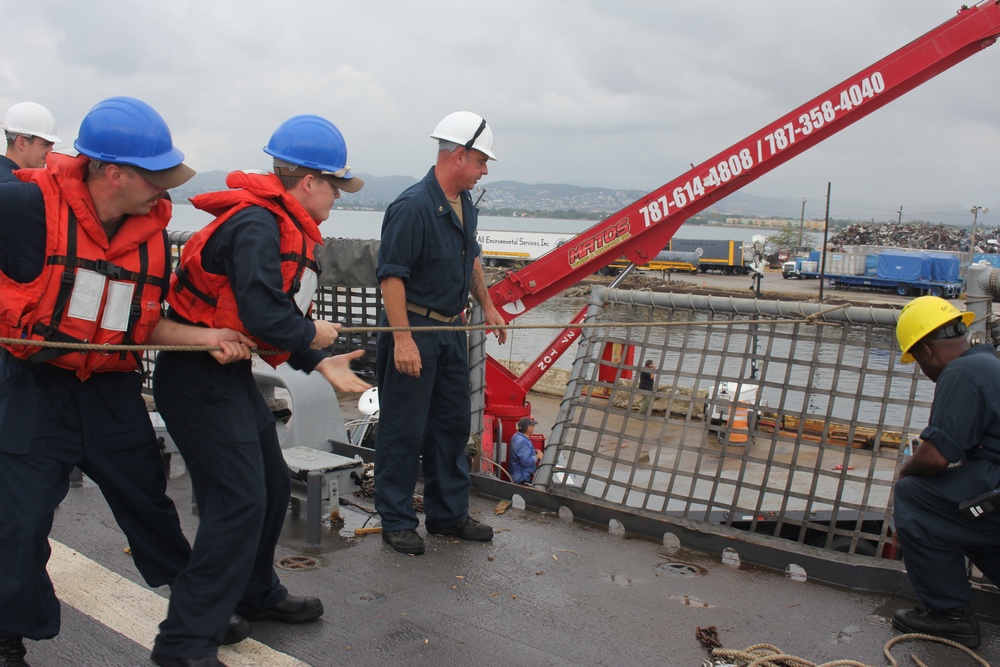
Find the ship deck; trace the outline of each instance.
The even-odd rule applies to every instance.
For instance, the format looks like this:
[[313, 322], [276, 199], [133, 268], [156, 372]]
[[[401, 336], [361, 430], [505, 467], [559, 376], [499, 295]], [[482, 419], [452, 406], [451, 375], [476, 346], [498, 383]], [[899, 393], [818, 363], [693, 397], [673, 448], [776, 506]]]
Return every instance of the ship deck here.
[[[493, 543], [469, 543], [429, 535], [425, 556], [403, 556], [384, 546], [378, 534], [355, 536], [355, 528], [378, 526], [370, 498], [344, 494], [354, 505], [342, 507], [343, 528], [325, 528], [321, 547], [305, 547], [305, 519], [289, 515], [276, 557], [313, 557], [316, 566], [280, 572], [292, 593], [321, 596], [327, 611], [318, 622], [299, 625], [255, 623], [250, 640], [220, 650], [220, 659], [230, 667], [256, 665], [504, 665], [702, 665], [709, 654], [696, 637], [697, 629], [714, 626], [723, 647], [739, 649], [764, 642], [816, 663], [848, 658], [870, 665], [884, 665], [883, 646], [896, 635], [889, 622], [894, 608], [915, 604], [907, 598], [854, 591], [818, 583], [805, 576], [729, 561], [715, 555], [566, 518], [564, 513], [513, 506], [495, 516], [499, 498], [473, 493], [472, 515], [495, 526]], [[152, 591], [143, 585], [125, 550], [126, 544], [97, 487], [86, 480], [60, 505], [51, 536], [55, 547], [50, 568], [63, 604], [63, 629], [56, 639], [27, 643], [29, 663], [35, 667], [74, 665], [132, 666], [146, 664], [157, 625], [165, 612], [167, 589]], [[893, 650], [898, 659], [915, 652], [928, 665], [975, 664], [956, 650], [927, 642], [909, 642]], [[193, 540], [198, 520], [191, 512], [190, 483], [176, 460], [169, 486], [187, 533]], [[1000, 664], [1000, 631], [993, 620], [983, 619], [983, 644], [977, 652], [990, 663]], [[533, 414], [542, 424], [553, 423], [557, 399], [532, 395]]]

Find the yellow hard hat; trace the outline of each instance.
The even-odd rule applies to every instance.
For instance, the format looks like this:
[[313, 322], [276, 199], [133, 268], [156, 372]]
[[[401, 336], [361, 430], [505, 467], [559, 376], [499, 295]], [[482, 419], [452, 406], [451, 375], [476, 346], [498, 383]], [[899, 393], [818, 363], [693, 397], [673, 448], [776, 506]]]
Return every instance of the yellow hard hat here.
[[908, 303], [901, 312], [897, 321], [896, 330], [896, 335], [902, 354], [902, 363], [913, 363], [914, 359], [910, 352], [911, 348], [926, 336], [940, 327], [952, 321], [960, 318], [965, 325], [970, 324], [975, 318], [975, 313], [960, 311], [943, 298], [932, 296], [921, 296]]

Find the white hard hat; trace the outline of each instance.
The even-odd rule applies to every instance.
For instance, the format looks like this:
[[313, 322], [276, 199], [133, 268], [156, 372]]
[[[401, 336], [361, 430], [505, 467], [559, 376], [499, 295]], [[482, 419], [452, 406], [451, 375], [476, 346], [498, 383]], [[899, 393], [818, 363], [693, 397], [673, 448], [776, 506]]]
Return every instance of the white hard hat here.
[[485, 154], [489, 159], [497, 160], [492, 151], [492, 132], [485, 119], [474, 113], [466, 111], [458, 111], [450, 114], [440, 121], [430, 136], [435, 139], [447, 141], [463, 146], [467, 149], [476, 149]]
[[7, 110], [0, 122], [0, 126], [5, 132], [23, 135], [36, 136], [53, 143], [62, 141], [57, 135], [56, 123], [52, 113], [42, 105], [32, 102], [23, 102], [14, 105]]
[[372, 387], [364, 392], [359, 399], [358, 407], [360, 412], [364, 415], [368, 416], [379, 412], [379, 403], [377, 387]]

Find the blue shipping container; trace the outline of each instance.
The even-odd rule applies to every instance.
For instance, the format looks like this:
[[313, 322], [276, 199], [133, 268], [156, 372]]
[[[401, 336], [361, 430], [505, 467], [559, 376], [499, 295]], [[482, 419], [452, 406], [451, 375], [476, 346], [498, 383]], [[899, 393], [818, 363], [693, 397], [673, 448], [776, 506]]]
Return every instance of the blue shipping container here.
[[973, 256], [973, 262], [976, 263], [983, 260], [987, 261], [993, 268], [1000, 268], [1000, 254], [980, 254], [978, 253]]
[[892, 250], [885, 250], [878, 255], [876, 274], [878, 277], [896, 280], [911, 281], [919, 281], [924, 278], [924, 258], [921, 253], [904, 252]]
[[958, 258], [954, 255], [946, 253], [929, 251], [925, 254], [928, 256], [929, 275], [929, 279], [934, 282], [955, 282], [960, 280], [960, 263]]
[[885, 250], [877, 256], [876, 276], [883, 278], [911, 282], [927, 281], [934, 282], [954, 282], [959, 280], [960, 270], [960, 265], [957, 257], [946, 253], [926, 252], [911, 252], [895, 250]]

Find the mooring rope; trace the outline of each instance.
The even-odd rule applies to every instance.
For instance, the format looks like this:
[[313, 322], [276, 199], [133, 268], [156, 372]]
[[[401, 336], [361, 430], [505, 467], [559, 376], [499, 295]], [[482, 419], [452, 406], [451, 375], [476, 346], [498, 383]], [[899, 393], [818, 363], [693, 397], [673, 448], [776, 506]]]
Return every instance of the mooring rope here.
[[[899, 663], [891, 654], [891, 649], [895, 644], [912, 639], [917, 639], [930, 641], [939, 643], [956, 648], [964, 652], [981, 665], [985, 667], [990, 667], [990, 663], [985, 660], [975, 652], [969, 648], [956, 642], [940, 637], [926, 634], [916, 633], [909, 633], [895, 637], [886, 644], [884, 648], [884, 652], [885, 656], [890, 663], [890, 667], [897, 667]], [[911, 652], [910, 658], [921, 667], [928, 667]]]
[[[579, 323], [575, 324], [551, 323], [456, 325], [404, 326], [341, 327], [338, 331], [338, 336], [353, 334], [409, 331], [415, 333], [427, 332], [482, 331], [544, 329], [559, 330], [578, 328], [639, 328], [693, 326], [717, 326], [759, 325], [763, 322], [758, 319], [737, 320], [673, 321]], [[41, 347], [82, 351], [95, 351], [104, 353], [140, 351], [185, 352], [209, 352], [222, 350], [219, 346], [168, 345], [102, 344], [34, 340], [0, 337], [0, 345]], [[841, 305], [795, 319], [768, 319], [767, 324], [808, 324], [840, 326], [840, 323], [825, 322], [820, 319], [825, 314], [846, 307]], [[256, 353], [264, 355], [282, 353], [277, 351], [253, 349]]]
[[[746, 667], [871, 667], [870, 665], [850, 659], [840, 659], [818, 664], [793, 655], [787, 654], [777, 647], [767, 644], [757, 644], [741, 650], [722, 648], [711, 649], [712, 658], [720, 658], [733, 662], [739, 662]], [[937, 636], [915, 633], [910, 633], [897, 636], [887, 642], [882, 650], [891, 667], [898, 667], [898, 662], [890, 652], [893, 646], [904, 641], [913, 640], [924, 640], [940, 643], [961, 650], [984, 667], [991, 667], [989, 663], [972, 650], [956, 642]], [[911, 653], [910, 658], [921, 667], [927, 667], [917, 656]]]
[[722, 658], [730, 662], [738, 662], [746, 667], [872, 667], [868, 665], [854, 660], [836, 660], [819, 664], [786, 653], [773, 645], [765, 644], [757, 644], [742, 650], [719, 648], [711, 650], [712, 658]]

